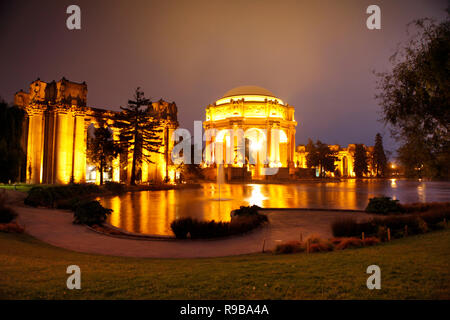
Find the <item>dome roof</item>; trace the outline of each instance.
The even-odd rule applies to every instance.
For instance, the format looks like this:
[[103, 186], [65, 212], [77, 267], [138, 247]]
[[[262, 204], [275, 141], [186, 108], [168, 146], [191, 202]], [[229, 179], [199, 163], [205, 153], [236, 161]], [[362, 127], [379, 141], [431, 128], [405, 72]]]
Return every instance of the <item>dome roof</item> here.
[[263, 96], [276, 97], [272, 92], [264, 88], [257, 86], [241, 86], [232, 89], [226, 92], [222, 97], [223, 98], [235, 96], [256, 95]]

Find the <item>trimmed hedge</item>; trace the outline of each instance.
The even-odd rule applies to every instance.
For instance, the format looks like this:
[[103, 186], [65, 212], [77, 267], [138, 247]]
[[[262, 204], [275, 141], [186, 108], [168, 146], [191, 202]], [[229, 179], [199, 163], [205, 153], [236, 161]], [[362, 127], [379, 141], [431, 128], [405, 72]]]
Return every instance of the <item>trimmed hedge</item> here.
[[89, 195], [94, 194], [101, 193], [101, 188], [94, 184], [71, 184], [67, 185], [58, 186], [40, 187], [34, 187], [28, 192], [28, 196], [24, 199], [24, 204], [36, 207], [38, 206], [49, 207], [53, 207], [58, 206], [58, 202], [62, 202], [67, 201], [74, 198], [78, 198]]
[[107, 217], [114, 210], [105, 208], [97, 201], [85, 201], [79, 203], [76, 207], [74, 211], [74, 224], [83, 224], [90, 225], [101, 224], [106, 221]]
[[358, 222], [352, 218], [335, 220], [331, 225], [333, 234], [336, 237], [360, 237], [363, 231], [366, 236], [376, 236], [384, 240], [387, 236], [387, 228], [390, 229], [392, 238], [399, 237], [411, 234], [420, 234], [432, 230], [440, 229], [444, 227], [444, 218], [447, 222], [450, 218], [450, 210], [440, 210], [436, 209], [428, 211], [428, 212], [404, 215], [390, 216], [383, 218], [375, 218], [365, 222]]
[[230, 222], [202, 221], [190, 218], [182, 218], [172, 221], [171, 226], [172, 231], [177, 239], [187, 239], [189, 234], [191, 239], [199, 239], [223, 237], [247, 232], [269, 221], [266, 216], [258, 213], [254, 214], [235, 215]]
[[394, 200], [389, 197], [375, 197], [369, 199], [369, 202], [365, 210], [366, 212], [370, 213], [383, 214], [394, 213], [398, 213], [402, 211], [402, 206], [400, 205], [398, 200]]

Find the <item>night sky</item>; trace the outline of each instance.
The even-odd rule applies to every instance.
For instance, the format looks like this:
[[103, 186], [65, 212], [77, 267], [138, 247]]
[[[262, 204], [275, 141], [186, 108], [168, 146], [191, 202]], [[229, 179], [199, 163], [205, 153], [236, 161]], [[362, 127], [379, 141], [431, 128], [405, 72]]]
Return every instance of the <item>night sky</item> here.
[[[374, 136], [378, 131], [384, 136], [386, 149], [395, 147], [387, 129], [379, 122], [380, 110], [375, 99], [376, 78], [371, 71], [387, 71], [390, 65], [388, 60], [401, 42], [407, 39], [407, 24], [414, 19], [424, 17], [443, 18], [448, 0], [396, 1], [357, 0], [351, 1], [265, 1], [261, 0], [151, 1], [36, 1], [0, 0], [1, 77], [0, 82], [0, 97], [12, 103], [14, 93], [20, 89], [28, 90], [30, 82], [39, 77], [44, 81], [59, 80], [63, 77], [76, 82], [88, 82], [88, 106], [117, 110], [131, 97], [135, 88], [141, 85], [147, 97], [177, 102], [180, 125], [191, 130], [194, 120], [204, 120], [206, 106], [219, 98], [231, 88], [243, 85], [258, 85], [266, 88], [296, 108], [297, 132], [297, 144], [306, 143], [308, 137], [335, 144], [362, 143], [373, 145]], [[71, 31], [66, 28], [66, 7], [74, 3], [81, 7], [81, 30]], [[372, 3], [381, 7], [382, 30], [368, 30], [366, 26], [366, 9]]]

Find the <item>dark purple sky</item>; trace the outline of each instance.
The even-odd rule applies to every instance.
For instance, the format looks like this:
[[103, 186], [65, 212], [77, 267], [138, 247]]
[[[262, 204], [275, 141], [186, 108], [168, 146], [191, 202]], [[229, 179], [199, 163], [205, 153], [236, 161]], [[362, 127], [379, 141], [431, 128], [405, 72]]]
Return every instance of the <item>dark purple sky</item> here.
[[[231, 88], [242, 85], [256, 85], [265, 87], [296, 108], [297, 132], [297, 143], [306, 143], [308, 137], [337, 144], [360, 143], [372, 145], [376, 132], [382, 133], [387, 149], [394, 148], [387, 129], [379, 122], [379, 108], [374, 98], [376, 79], [371, 70], [383, 71], [389, 69], [388, 59], [400, 42], [407, 40], [407, 22], [422, 17], [444, 18], [447, 0], [331, 1], [244, 0], [116, 1], [63, 1], [41, 1], [0, 0], [0, 28], [1, 58], [0, 96], [9, 101], [13, 101], [13, 94], [21, 88], [28, 90], [29, 83], [39, 77], [45, 81], [58, 80], [63, 77], [78, 82], [86, 81], [88, 85], [88, 102], [90, 106], [116, 110], [130, 98], [135, 87], [141, 86], [147, 95], [155, 100], [161, 98], [178, 103], [180, 125], [191, 130], [194, 120], [204, 120], [206, 106], [216, 100]], [[82, 14], [82, 31], [69, 31], [66, 27], [66, 7], [71, 4], [80, 5]], [[382, 30], [368, 30], [366, 26], [366, 7], [374, 3], [381, 7]]]

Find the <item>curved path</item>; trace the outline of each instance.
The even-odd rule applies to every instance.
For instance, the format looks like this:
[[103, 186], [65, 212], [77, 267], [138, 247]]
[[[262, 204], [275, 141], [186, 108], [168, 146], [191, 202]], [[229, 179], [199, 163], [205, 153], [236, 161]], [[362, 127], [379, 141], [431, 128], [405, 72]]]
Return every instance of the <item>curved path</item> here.
[[105, 235], [95, 232], [82, 225], [74, 225], [72, 213], [64, 210], [56, 210], [41, 208], [34, 208], [22, 205], [24, 194], [20, 192], [7, 191], [9, 201], [18, 214], [18, 223], [25, 227], [25, 232], [40, 240], [55, 246], [79, 252], [107, 255], [135, 257], [170, 258], [188, 258], [228, 256], [261, 252], [264, 246], [266, 250], [273, 249], [277, 243], [284, 241], [299, 240], [301, 234], [304, 239], [313, 233], [325, 238], [332, 237], [330, 225], [335, 218], [355, 217], [359, 220], [369, 219], [371, 215], [359, 212], [291, 210], [263, 210], [268, 215], [270, 224], [242, 236], [234, 236], [226, 239], [208, 240], [140, 240], [119, 238]]
[[261, 252], [264, 244], [266, 250], [271, 249], [280, 241], [299, 240], [301, 233], [304, 239], [311, 234], [316, 234], [326, 238], [331, 237], [330, 223], [337, 217], [343, 217], [356, 216], [361, 219], [368, 219], [368, 215], [356, 212], [316, 211], [265, 211], [269, 218], [270, 222], [268, 226], [258, 229], [245, 235], [216, 240], [139, 240], [118, 238], [97, 233], [83, 226], [72, 224], [72, 216], [71, 212], [60, 210], [54, 210], [21, 206], [14, 206], [19, 215], [19, 223], [24, 226], [27, 233], [40, 240], [58, 247], [80, 252], [118, 256], [165, 258], [183, 258], [214, 257], [235, 255]]

